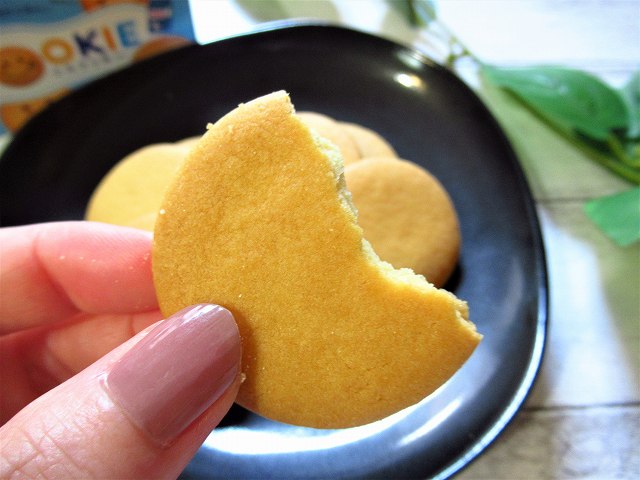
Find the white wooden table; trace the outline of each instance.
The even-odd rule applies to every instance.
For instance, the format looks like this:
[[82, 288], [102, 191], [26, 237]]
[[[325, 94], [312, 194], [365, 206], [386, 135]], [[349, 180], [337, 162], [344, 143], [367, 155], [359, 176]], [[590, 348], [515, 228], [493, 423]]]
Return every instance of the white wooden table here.
[[[550, 327], [545, 358], [538, 380], [522, 411], [486, 453], [458, 476], [463, 479], [640, 478], [640, 245], [619, 248], [600, 232], [583, 213], [583, 205], [588, 199], [625, 190], [631, 186], [590, 161], [516, 103], [497, 92], [480, 92], [505, 128], [520, 159], [534, 195], [541, 220], [550, 276]], [[590, 71], [619, 87], [640, 65], [640, 0], [439, 0], [439, 17], [481, 60], [500, 65], [562, 64]], [[384, 1], [365, 0], [274, 2], [270, 5], [210, 0], [192, 0], [198, 39], [203, 42], [245, 31], [262, 21], [299, 17], [323, 19], [368, 31], [429, 51], [429, 40], [417, 33]], [[473, 71], [461, 65], [459, 72], [472, 86], [476, 85]]]
[[[501, 103], [498, 109], [490, 96], [489, 104], [509, 135], [522, 163], [535, 198], [542, 226], [549, 271], [550, 295], [550, 325], [546, 354], [538, 381], [522, 412], [493, 447], [460, 476], [468, 479], [483, 478], [640, 478], [640, 246], [618, 247], [602, 234], [582, 212], [585, 200], [627, 189], [631, 186], [594, 164], [513, 102]], [[621, 85], [640, 64], [640, 1], [515, 1], [453, 1], [441, 3], [443, 19], [481, 59], [500, 64], [558, 63], [588, 70], [616, 85]]]

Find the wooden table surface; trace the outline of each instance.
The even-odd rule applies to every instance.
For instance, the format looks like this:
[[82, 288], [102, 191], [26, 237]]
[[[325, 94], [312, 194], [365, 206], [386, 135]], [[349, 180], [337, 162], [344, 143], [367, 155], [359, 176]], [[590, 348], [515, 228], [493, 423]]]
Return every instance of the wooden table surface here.
[[[516, 103], [497, 91], [479, 91], [503, 126], [517, 152], [535, 198], [542, 227], [548, 263], [550, 291], [550, 322], [545, 358], [536, 383], [523, 409], [500, 437], [481, 457], [459, 475], [460, 479], [473, 479], [640, 478], [640, 245], [623, 248], [615, 245], [584, 215], [583, 207], [586, 200], [626, 190], [632, 186], [592, 162]], [[560, 64], [587, 70], [620, 87], [640, 65], [640, 0], [439, 0], [439, 18], [483, 61], [501, 65]], [[382, 35], [430, 52], [433, 43], [427, 34], [416, 33], [385, 1], [356, 0], [342, 1], [269, 2], [258, 5], [248, 2], [192, 1], [197, 36], [202, 43], [249, 29], [260, 21], [300, 17], [324, 19]], [[459, 74], [474, 87], [478, 87], [473, 68], [460, 65]]]
[[[584, 214], [583, 207], [586, 200], [628, 189], [630, 185], [594, 164], [513, 101], [488, 95], [488, 103], [507, 132], [518, 155], [534, 195], [542, 227], [549, 272], [550, 296], [550, 319], [546, 353], [537, 382], [523, 410], [490, 450], [459, 476], [467, 479], [528, 478], [535, 479], [558, 478], [640, 478], [640, 246], [618, 247], [602, 234]], [[454, 1], [441, 3], [443, 19], [475, 53], [484, 60], [503, 65], [523, 65], [535, 63], [562, 64], [590, 71], [617, 86], [622, 85], [632, 73], [640, 68], [640, 2], [636, 1]]]

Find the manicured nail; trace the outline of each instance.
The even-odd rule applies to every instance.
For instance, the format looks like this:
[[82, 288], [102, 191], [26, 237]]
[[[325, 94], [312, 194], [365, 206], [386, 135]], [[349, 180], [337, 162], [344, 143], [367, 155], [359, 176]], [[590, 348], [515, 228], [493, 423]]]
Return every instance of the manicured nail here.
[[231, 313], [222, 307], [208, 304], [202, 304], [187, 308], [171, 316], [152, 330], [114, 365], [106, 378], [106, 387], [113, 401], [122, 408], [133, 422], [161, 445], [169, 443], [174, 439], [226, 391], [239, 373], [241, 353], [241, 347], [238, 329]]

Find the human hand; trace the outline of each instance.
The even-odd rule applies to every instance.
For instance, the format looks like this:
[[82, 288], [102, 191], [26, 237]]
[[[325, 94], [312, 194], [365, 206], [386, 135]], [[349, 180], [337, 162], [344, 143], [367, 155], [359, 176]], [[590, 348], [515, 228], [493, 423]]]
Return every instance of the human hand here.
[[163, 321], [158, 309], [150, 269], [151, 238], [145, 231], [88, 222], [65, 222], [0, 229], [0, 423], [0, 478], [20, 476], [52, 478], [176, 478], [233, 403], [239, 386], [241, 346], [237, 327], [229, 311], [215, 305], [199, 305], [184, 310]]

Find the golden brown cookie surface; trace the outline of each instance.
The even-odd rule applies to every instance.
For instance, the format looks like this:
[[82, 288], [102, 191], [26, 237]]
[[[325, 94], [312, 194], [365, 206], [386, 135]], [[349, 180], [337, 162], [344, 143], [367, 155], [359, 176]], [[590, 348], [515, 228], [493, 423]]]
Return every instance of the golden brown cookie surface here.
[[24, 86], [32, 83], [41, 77], [44, 72], [44, 64], [39, 55], [34, 51], [30, 49], [18, 46], [9, 46], [0, 48], [0, 83], [11, 86]]
[[18, 102], [4, 104], [0, 105], [0, 117], [8, 129], [13, 132], [17, 131], [33, 117], [52, 103], [61, 98], [69, 93], [69, 89], [62, 89], [44, 96]]
[[237, 402], [263, 416], [288, 423], [321, 428], [338, 428], [364, 424], [384, 417], [423, 399], [446, 381], [467, 359], [481, 338], [467, 319], [467, 305], [449, 292], [439, 290], [407, 270], [399, 272], [380, 262], [363, 239], [344, 187], [338, 151], [329, 143], [317, 138], [293, 113], [293, 108], [285, 92], [276, 92], [238, 107], [214, 124], [190, 153], [168, 189], [154, 231], [153, 264], [155, 286], [163, 314], [169, 315], [185, 306], [203, 302], [219, 303], [233, 311], [243, 339], [243, 371], [246, 375]]
[[360, 155], [357, 146], [355, 142], [342, 127], [339, 122], [328, 116], [320, 113], [308, 111], [297, 112], [297, 114], [302, 121], [319, 135], [334, 143], [340, 150], [345, 166], [360, 159]]
[[356, 144], [360, 158], [379, 157], [387, 157], [392, 158], [397, 157], [396, 151], [387, 140], [374, 130], [355, 123], [341, 122], [340, 125], [352, 139]]
[[187, 147], [167, 143], [165, 144], [154, 144], [137, 150], [120, 161], [102, 180], [91, 197], [86, 214], [86, 220], [138, 227], [147, 230], [153, 230], [154, 220], [167, 185], [188, 152]]
[[359, 213], [359, 223], [367, 239], [381, 258], [398, 268], [407, 267], [424, 276], [436, 286], [442, 287], [456, 266], [460, 245], [460, 234], [457, 216], [453, 205], [447, 193], [438, 180], [425, 170], [412, 162], [391, 158], [372, 158], [359, 161], [345, 168], [345, 179]]
[[139, 47], [134, 54], [133, 61], [140, 61], [171, 50], [184, 47], [193, 43], [185, 38], [178, 36], [173, 36], [165, 35], [151, 40]]
[[197, 135], [199, 136], [193, 136], [185, 138], [174, 143], [177, 145], [182, 146], [183, 146], [189, 149], [193, 147], [197, 144], [201, 137], [201, 135]]
[[141, 4], [146, 6], [149, 2], [149, 0], [80, 0], [80, 2], [85, 11], [89, 12], [98, 9], [117, 4], [126, 3]]

